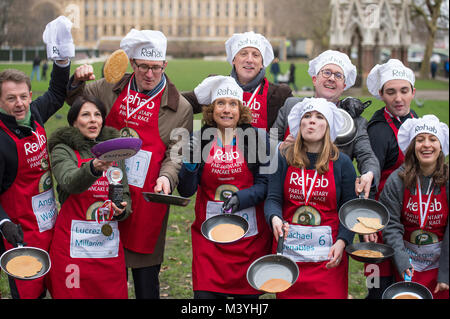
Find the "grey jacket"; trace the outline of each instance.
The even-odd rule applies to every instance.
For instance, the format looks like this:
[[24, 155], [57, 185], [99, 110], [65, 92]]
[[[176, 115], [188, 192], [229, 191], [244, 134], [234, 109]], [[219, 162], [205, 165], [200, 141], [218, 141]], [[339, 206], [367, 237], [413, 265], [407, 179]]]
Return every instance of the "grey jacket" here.
[[[339, 150], [349, 156], [351, 160], [356, 159], [358, 171], [362, 174], [364, 174], [370, 171], [374, 174], [374, 182], [377, 188], [380, 180], [380, 168], [378, 160], [372, 150], [367, 132], [367, 120], [359, 115], [354, 120], [357, 131], [355, 140], [351, 143], [342, 147], [339, 147]], [[277, 135], [278, 141], [284, 141], [285, 133], [288, 127], [288, 115], [295, 104], [302, 101], [302, 98], [296, 97], [288, 97], [283, 106], [279, 111], [276, 121], [272, 127], [278, 129]], [[374, 186], [371, 194], [376, 192]], [[273, 135], [271, 138], [275, 138]]]
[[[387, 208], [390, 214], [390, 218], [389, 222], [383, 230], [382, 234], [384, 242], [395, 249], [395, 254], [393, 258], [399, 274], [403, 273], [406, 269], [411, 268], [409, 260], [409, 256], [405, 249], [403, 240], [404, 228], [401, 217], [402, 213], [404, 190], [405, 188], [402, 179], [397, 175], [404, 170], [403, 164], [389, 176], [384, 187], [379, 199]], [[439, 261], [439, 269], [437, 282], [449, 284], [449, 227], [447, 218], [447, 224], [441, 248], [441, 253]], [[429, 177], [421, 177], [422, 192], [426, 193], [429, 181]], [[449, 197], [449, 183], [447, 179], [446, 192], [447, 202]]]

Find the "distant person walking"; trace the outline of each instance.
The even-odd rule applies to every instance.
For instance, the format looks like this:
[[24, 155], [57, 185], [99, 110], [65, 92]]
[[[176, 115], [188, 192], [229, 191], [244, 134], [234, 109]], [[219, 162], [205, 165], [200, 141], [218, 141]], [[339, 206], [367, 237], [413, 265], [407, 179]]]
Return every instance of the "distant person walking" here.
[[444, 64], [445, 75], [448, 80], [449, 76], [449, 60], [448, 57]]
[[42, 66], [42, 80], [47, 80], [47, 76], [46, 76], [48, 68], [48, 64], [47, 60], [44, 60]]
[[291, 63], [290, 65], [289, 72], [289, 76], [288, 85], [290, 86], [292, 83], [293, 89], [294, 91], [298, 91], [298, 89], [295, 82], [295, 73], [296, 67], [294, 63]]
[[280, 73], [279, 59], [275, 57], [271, 65], [270, 71], [273, 75], [275, 85], [276, 84], [278, 83], [278, 76]]
[[33, 61], [33, 65], [32, 72], [30, 78], [32, 81], [35, 73], [36, 75], [36, 80], [39, 81], [40, 81], [40, 64], [41, 60], [39, 56], [37, 55], [36, 55]]

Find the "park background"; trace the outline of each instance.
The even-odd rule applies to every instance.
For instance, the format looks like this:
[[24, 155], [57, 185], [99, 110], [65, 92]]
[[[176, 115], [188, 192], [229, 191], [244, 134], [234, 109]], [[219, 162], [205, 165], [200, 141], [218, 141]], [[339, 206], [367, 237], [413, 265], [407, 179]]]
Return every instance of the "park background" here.
[[[162, 265], [160, 277], [161, 285], [161, 298], [192, 298], [191, 262], [192, 258], [190, 228], [194, 218], [194, 212], [195, 194], [187, 207], [171, 206], [170, 211], [164, 261]], [[216, 74], [229, 75], [231, 65], [222, 61], [206, 61], [202, 59], [176, 59], [168, 61], [166, 73], [180, 91], [192, 91], [208, 74]], [[416, 86], [417, 97], [410, 106], [421, 116], [425, 114], [435, 114], [445, 123], [449, 124], [448, 80], [423, 80], [417, 79]], [[363, 275], [363, 264], [350, 258], [349, 283], [349, 298], [361, 299], [366, 297], [365, 277]], [[362, 116], [369, 120], [375, 111], [383, 106], [382, 102], [374, 98], [364, 89], [351, 89], [344, 92], [345, 96], [359, 97], [362, 101], [371, 100], [372, 104], [363, 112]], [[291, 61], [296, 64], [297, 87], [311, 87], [311, 79], [307, 72], [308, 65], [306, 60], [282, 61], [280, 65], [282, 70], [287, 70]], [[44, 126], [49, 137], [56, 128], [68, 125], [66, 118], [69, 107], [66, 103]], [[42, 94], [48, 89], [48, 81], [40, 81], [32, 80], [33, 100]], [[15, 68], [31, 74], [32, 66], [28, 63], [23, 64], [0, 64], [0, 71], [9, 68]], [[0, 276], [0, 291], [3, 299], [10, 297], [6, 275], [2, 272]], [[97, 80], [102, 77], [101, 70], [104, 63], [93, 63]], [[313, 91], [299, 91], [297, 96], [313, 96]], [[129, 276], [129, 297], [134, 298], [131, 276]], [[273, 81], [271, 73], [267, 69], [266, 73], [269, 81]], [[202, 114], [196, 114], [193, 120], [201, 120]], [[274, 298], [274, 294], [266, 294], [261, 298]], [[71, 65], [71, 75], [77, 66], [76, 62]], [[50, 63], [49, 73], [53, 69]]]

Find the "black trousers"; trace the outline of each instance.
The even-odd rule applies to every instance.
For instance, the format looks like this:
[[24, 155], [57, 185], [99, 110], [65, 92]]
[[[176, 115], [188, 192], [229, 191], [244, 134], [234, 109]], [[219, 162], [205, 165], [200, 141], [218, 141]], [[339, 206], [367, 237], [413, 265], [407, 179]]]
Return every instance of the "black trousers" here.
[[235, 299], [258, 299], [260, 295], [259, 294], [253, 295], [247, 295], [231, 294], [227, 294], [215, 292], [207, 291], [194, 291], [194, 299], [227, 299], [227, 297], [232, 297]]
[[136, 298], [137, 299], [160, 299], [160, 290], [159, 275], [161, 264], [140, 268], [132, 268], [132, 273]]

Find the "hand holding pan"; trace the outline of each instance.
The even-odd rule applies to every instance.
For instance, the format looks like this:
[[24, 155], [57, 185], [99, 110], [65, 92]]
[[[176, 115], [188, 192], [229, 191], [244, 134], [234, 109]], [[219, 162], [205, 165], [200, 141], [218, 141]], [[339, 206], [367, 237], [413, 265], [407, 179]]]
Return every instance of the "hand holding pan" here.
[[251, 264], [247, 271], [247, 281], [254, 289], [272, 293], [277, 293], [287, 289], [296, 282], [299, 274], [299, 270], [297, 265], [294, 261], [287, 257], [282, 255], [284, 240], [284, 236], [280, 235], [278, 240], [277, 249], [277, 253], [260, 257]]
[[[8, 250], [1, 255], [0, 260], [0, 267], [7, 275], [17, 279], [24, 280], [33, 280], [41, 277], [48, 273], [51, 267], [51, 263], [50, 258], [48, 254], [45, 250], [35, 247], [25, 246], [21, 243], [16, 247]], [[7, 263], [16, 257], [22, 257], [24, 256], [34, 257], [42, 266], [39, 271], [33, 275], [25, 277], [16, 275], [7, 270]]]
[[142, 145], [142, 140], [138, 138], [128, 137], [119, 137], [102, 142], [97, 144], [91, 148], [91, 151], [98, 159], [111, 162], [115, 161], [122, 160], [129, 158], [135, 155], [140, 149]]

